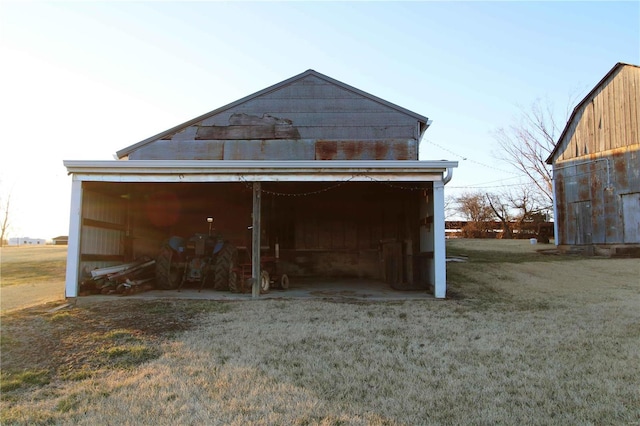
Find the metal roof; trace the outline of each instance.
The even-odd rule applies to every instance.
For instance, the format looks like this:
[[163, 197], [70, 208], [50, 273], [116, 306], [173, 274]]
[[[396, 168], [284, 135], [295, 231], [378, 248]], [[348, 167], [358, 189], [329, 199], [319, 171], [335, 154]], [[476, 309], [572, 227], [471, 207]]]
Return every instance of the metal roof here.
[[637, 68], [640, 68], [640, 66], [621, 62], [617, 62], [614, 66], [574, 108], [571, 115], [566, 124], [552, 152], [546, 160], [547, 164], [553, 164], [553, 159], [559, 150], [563, 140], [566, 135], [578, 112], [582, 107], [586, 103], [592, 98], [597, 91], [604, 83], [607, 80], [619, 69], [625, 66], [629, 66]]
[[313, 76], [321, 79], [371, 100], [410, 116], [424, 124], [424, 131], [432, 123], [428, 118], [356, 88], [334, 79], [311, 69], [302, 73], [226, 105], [178, 125], [151, 137], [116, 152], [117, 158], [122, 158], [139, 148], [147, 144], [190, 126], [222, 112], [263, 95], [273, 92], [295, 82], [309, 76]]

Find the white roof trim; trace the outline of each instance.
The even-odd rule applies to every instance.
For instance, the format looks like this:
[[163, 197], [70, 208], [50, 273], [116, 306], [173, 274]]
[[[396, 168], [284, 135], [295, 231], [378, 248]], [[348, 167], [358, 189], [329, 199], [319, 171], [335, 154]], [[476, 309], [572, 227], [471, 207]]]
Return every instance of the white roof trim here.
[[317, 161], [267, 161], [149, 160], [111, 161], [67, 161], [63, 162], [70, 174], [74, 175], [74, 180], [91, 181], [137, 182], [192, 182], [287, 181], [369, 181], [373, 180], [394, 181], [442, 181], [445, 170], [457, 167], [459, 162], [451, 161], [386, 161], [382, 160], [364, 161], [339, 161], [333, 160]]

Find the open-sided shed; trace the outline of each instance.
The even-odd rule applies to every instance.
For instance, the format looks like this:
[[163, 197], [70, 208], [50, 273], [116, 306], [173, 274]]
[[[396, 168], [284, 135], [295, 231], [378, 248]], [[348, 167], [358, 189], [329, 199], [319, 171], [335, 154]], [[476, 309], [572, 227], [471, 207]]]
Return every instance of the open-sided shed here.
[[384, 281], [397, 288], [431, 288], [437, 298], [446, 297], [444, 209], [444, 187], [457, 163], [448, 161], [418, 161], [419, 142], [431, 122], [426, 118], [312, 70], [308, 71], [201, 116], [117, 152], [118, 161], [64, 161], [65, 166], [73, 178], [66, 287], [66, 297], [77, 297], [79, 280], [91, 269], [122, 263], [142, 256], [155, 257], [164, 241], [175, 235], [186, 236], [206, 230], [208, 217], [215, 217], [215, 226], [233, 245], [250, 247], [253, 260], [254, 296], [258, 295], [259, 258], [264, 255], [277, 253], [281, 270], [291, 276], [368, 278]]

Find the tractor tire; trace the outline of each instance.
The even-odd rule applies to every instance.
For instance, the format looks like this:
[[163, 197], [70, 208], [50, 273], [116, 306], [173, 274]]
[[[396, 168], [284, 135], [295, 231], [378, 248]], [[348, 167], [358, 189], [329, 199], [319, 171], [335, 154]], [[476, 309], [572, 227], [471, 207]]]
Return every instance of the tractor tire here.
[[229, 291], [236, 293], [242, 292], [242, 288], [241, 284], [242, 284], [238, 279], [238, 275], [236, 271], [232, 270], [229, 275], [229, 281], [228, 285], [229, 287]]
[[214, 284], [214, 290], [223, 291], [229, 290], [229, 284], [230, 274], [235, 267], [238, 255], [237, 248], [229, 243], [226, 243], [217, 255], [214, 260], [213, 270], [214, 274], [213, 280]]
[[270, 285], [270, 276], [267, 270], [262, 270], [260, 276], [260, 292], [262, 293], [266, 293], [269, 291]]
[[283, 274], [281, 277], [280, 284], [280, 288], [284, 290], [288, 289], [289, 287], [289, 279], [287, 274]]
[[172, 264], [172, 260], [174, 253], [172, 249], [169, 246], [165, 245], [156, 259], [156, 286], [161, 289], [170, 290], [178, 288], [181, 281], [181, 275], [182, 275], [176, 266]]

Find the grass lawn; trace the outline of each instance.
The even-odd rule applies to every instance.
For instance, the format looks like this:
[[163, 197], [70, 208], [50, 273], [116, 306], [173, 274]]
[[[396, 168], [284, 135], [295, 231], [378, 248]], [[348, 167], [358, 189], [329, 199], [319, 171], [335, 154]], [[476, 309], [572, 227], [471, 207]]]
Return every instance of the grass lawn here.
[[65, 281], [67, 246], [43, 245], [45, 246], [5, 246], [0, 249], [0, 287], [16, 285], [30, 284], [34, 281], [43, 282]]
[[465, 262], [448, 264], [450, 298], [446, 300], [415, 300], [384, 302], [313, 300], [208, 301], [120, 299], [108, 302], [82, 303], [73, 308], [53, 311], [46, 305], [1, 315], [1, 424], [253, 424], [331, 425], [500, 424], [640, 424], [640, 267], [637, 259], [603, 259], [539, 254], [528, 242], [460, 240], [449, 242], [448, 253], [469, 259]]

